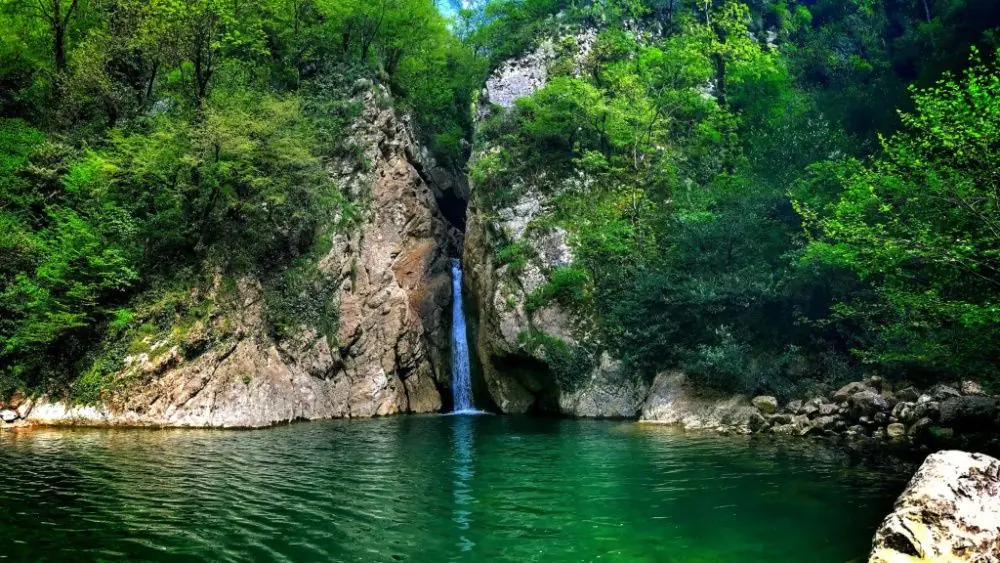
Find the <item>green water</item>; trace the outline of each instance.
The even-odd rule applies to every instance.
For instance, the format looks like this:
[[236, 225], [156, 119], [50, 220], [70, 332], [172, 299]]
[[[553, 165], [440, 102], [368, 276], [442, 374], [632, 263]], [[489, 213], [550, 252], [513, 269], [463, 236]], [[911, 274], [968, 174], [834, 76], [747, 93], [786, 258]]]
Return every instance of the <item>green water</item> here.
[[839, 454], [803, 440], [783, 446], [766, 440], [683, 434], [625, 423], [531, 419], [491, 416], [465, 417], [428, 416], [308, 423], [259, 431], [58, 430], [0, 434], [0, 558], [18, 561], [293, 561], [426, 562], [463, 561], [782, 562], [844, 562], [865, 557], [874, 530], [908, 477], [901, 469], [858, 467]]

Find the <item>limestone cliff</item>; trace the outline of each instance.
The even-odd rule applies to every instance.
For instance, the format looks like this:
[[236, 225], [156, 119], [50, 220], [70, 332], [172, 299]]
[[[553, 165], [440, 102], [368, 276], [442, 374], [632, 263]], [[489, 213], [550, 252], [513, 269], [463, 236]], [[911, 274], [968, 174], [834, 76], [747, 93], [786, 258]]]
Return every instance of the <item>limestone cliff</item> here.
[[[529, 306], [530, 296], [544, 286], [553, 271], [573, 265], [572, 233], [544, 221], [554, 194], [531, 185], [518, 186], [521, 196], [514, 202], [496, 207], [489, 204], [473, 182], [470, 198], [464, 254], [467, 285], [477, 309], [478, 323], [475, 345], [490, 396], [501, 411], [513, 413], [540, 411], [587, 417], [635, 417], [646, 394], [645, 384], [621, 372], [621, 365], [604, 349], [594, 329], [593, 314], [584, 307], [569, 307], [553, 300], [536, 307]], [[544, 86], [549, 76], [548, 66], [557, 60], [553, 42], [545, 41], [533, 51], [500, 66], [489, 79], [480, 97], [477, 117], [480, 123], [494, 113], [510, 111], [516, 101]], [[583, 31], [574, 38], [579, 50], [571, 59], [579, 63], [585, 59], [594, 42], [594, 31]], [[565, 189], [572, 189], [586, 178], [565, 179]], [[489, 154], [492, 149], [487, 143], [472, 158]]]
[[29, 422], [182, 426], [258, 427], [297, 419], [376, 416], [404, 412], [431, 412], [442, 408], [441, 390], [447, 386], [448, 368], [450, 282], [448, 258], [458, 255], [462, 236], [443, 216], [435, 197], [447, 191], [461, 193], [461, 185], [436, 165], [417, 140], [407, 117], [401, 117], [385, 105], [388, 95], [382, 87], [363, 80], [355, 89], [361, 112], [350, 132], [352, 145], [364, 154], [334, 160], [329, 167], [331, 177], [359, 206], [360, 218], [331, 236], [329, 250], [314, 266], [330, 282], [330, 294], [317, 296], [335, 311], [336, 329], [327, 335], [303, 323], [279, 340], [266, 328], [264, 291], [260, 278], [245, 276], [226, 292], [219, 275], [207, 288], [191, 289], [212, 306], [209, 312], [191, 327], [154, 337], [145, 351], [128, 355], [110, 391], [105, 392], [99, 405], [75, 407], [51, 398], [23, 404], [20, 411]]

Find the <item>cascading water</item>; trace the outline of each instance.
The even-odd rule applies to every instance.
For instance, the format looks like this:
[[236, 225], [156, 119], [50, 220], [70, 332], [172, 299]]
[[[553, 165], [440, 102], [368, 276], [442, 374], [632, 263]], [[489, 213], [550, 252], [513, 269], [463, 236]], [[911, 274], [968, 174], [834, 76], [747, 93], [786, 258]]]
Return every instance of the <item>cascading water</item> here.
[[462, 273], [459, 259], [452, 259], [451, 267], [453, 294], [452, 351], [452, 390], [454, 407], [453, 413], [477, 413], [474, 406], [472, 395], [468, 344], [462, 298]]

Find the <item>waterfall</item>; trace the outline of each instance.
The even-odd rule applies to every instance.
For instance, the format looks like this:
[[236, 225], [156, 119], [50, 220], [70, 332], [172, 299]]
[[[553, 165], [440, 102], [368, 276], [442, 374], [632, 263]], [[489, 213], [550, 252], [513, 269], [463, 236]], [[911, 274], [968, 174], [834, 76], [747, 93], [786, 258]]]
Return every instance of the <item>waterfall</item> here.
[[452, 375], [453, 413], [469, 413], [476, 412], [473, 404], [472, 395], [468, 344], [462, 298], [462, 273], [459, 259], [452, 259], [451, 266], [453, 295], [452, 350]]

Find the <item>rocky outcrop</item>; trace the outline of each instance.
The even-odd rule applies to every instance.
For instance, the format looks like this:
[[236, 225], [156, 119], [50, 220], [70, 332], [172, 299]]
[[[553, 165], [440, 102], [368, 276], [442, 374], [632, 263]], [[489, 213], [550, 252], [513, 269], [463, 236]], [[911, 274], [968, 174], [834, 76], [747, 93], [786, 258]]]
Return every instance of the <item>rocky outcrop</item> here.
[[764, 418], [747, 396], [718, 393], [693, 384], [684, 374], [677, 372], [666, 372], [658, 375], [651, 386], [648, 396], [641, 408], [640, 421], [648, 423], [675, 424], [690, 429], [702, 429], [715, 431], [749, 433], [759, 430], [765, 423]]
[[[573, 266], [572, 236], [565, 229], [545, 222], [555, 192], [532, 185], [517, 185], [518, 199], [495, 208], [472, 185], [463, 258], [466, 283], [477, 311], [478, 323], [475, 346], [486, 388], [499, 411], [514, 413], [538, 411], [585, 417], [636, 417], [647, 392], [647, 384], [623, 371], [618, 361], [609, 354], [596, 335], [592, 311], [550, 299], [529, 305], [532, 296], [542, 291], [555, 271]], [[518, 99], [531, 94], [547, 83], [549, 66], [560, 56], [568, 56], [578, 70], [584, 65], [597, 37], [595, 30], [582, 30], [556, 41], [544, 39], [535, 50], [501, 65], [489, 78], [479, 98], [477, 117], [481, 121], [494, 112], [510, 111]], [[564, 184], [570, 189], [586, 179], [569, 177]], [[493, 150], [487, 145], [473, 159]]]
[[[536, 191], [530, 191], [515, 204], [495, 214], [480, 213], [473, 203], [465, 238], [465, 278], [477, 308], [478, 326], [474, 345], [482, 367], [482, 374], [492, 400], [502, 412], [513, 413], [540, 411], [587, 417], [635, 417], [646, 394], [646, 384], [622, 373], [620, 363], [605, 352], [596, 352], [601, 345], [591, 338], [590, 319], [586, 314], [553, 301], [531, 310], [527, 307], [528, 297], [545, 285], [549, 272], [573, 263], [567, 232], [557, 227], [537, 229], [532, 221], [544, 212], [545, 197]], [[504, 246], [521, 248], [517, 261], [504, 263], [497, 256]], [[575, 373], [558, 372], [567, 361], [572, 361]]]
[[925, 561], [990, 563], [1000, 561], [1000, 461], [986, 455], [952, 450], [931, 454], [919, 469], [896, 502], [893, 512], [884, 520], [875, 535], [870, 563], [893, 563]]
[[351, 142], [365, 153], [332, 162], [330, 175], [361, 208], [359, 220], [330, 236], [330, 251], [314, 266], [333, 283], [328, 300], [339, 312], [336, 334], [324, 334], [304, 324], [279, 341], [265, 329], [263, 287], [253, 276], [238, 280], [236, 289], [224, 298], [218, 278], [208, 292], [208, 300], [217, 303], [211, 314], [176, 343], [169, 338], [151, 345], [149, 353], [128, 356], [113, 391], [104, 394], [100, 405], [74, 406], [45, 397], [31, 404], [21, 418], [39, 424], [56, 424], [254, 427], [299, 419], [387, 415], [402, 412], [431, 412], [442, 408], [441, 390], [447, 386], [448, 372], [450, 281], [448, 258], [459, 254], [461, 235], [442, 217], [431, 185], [446, 172], [438, 169], [417, 141], [407, 119], [386, 108], [387, 91], [368, 82], [354, 88], [363, 111], [351, 130]]

